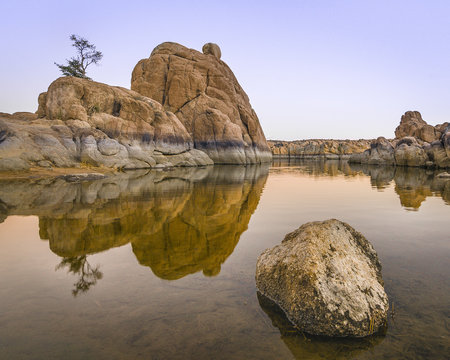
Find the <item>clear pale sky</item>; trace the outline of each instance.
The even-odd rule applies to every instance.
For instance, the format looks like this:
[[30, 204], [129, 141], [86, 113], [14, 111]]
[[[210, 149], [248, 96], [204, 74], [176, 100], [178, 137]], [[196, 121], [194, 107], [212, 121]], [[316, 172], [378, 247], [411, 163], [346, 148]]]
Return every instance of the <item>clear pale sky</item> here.
[[138, 61], [149, 56], [153, 48], [163, 41], [173, 41], [198, 50], [207, 42], [215, 42], [221, 47], [223, 60], [230, 66], [249, 97], [268, 139], [345, 138], [373, 138], [379, 136], [391, 137], [403, 113], [408, 110], [419, 110], [426, 121], [434, 125], [450, 120], [450, 0], [386, 0], [212, 1], [112, 1], [37, 1], [3, 0], [0, 4], [2, 19], [0, 23], [0, 112], [37, 111], [37, 97], [61, 74], [53, 62], [62, 63], [74, 54], [69, 38], [72, 33], [85, 37], [105, 54], [100, 66], [92, 65], [87, 74], [97, 81], [129, 88], [132, 70]]

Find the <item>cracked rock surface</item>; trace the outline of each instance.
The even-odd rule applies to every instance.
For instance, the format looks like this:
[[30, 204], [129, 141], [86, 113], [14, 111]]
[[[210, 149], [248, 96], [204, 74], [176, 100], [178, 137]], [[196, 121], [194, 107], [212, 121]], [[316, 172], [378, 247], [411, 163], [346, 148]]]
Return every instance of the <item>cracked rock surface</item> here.
[[335, 219], [318, 222], [311, 222], [286, 235], [281, 244], [265, 251], [258, 258], [256, 269], [256, 285], [260, 292], [278, 305], [297, 328], [310, 334], [340, 337], [363, 337], [377, 332], [386, 322], [389, 305], [387, 296], [384, 290], [380, 264], [376, 251], [363, 235], [347, 224]]
[[131, 89], [162, 104], [165, 109], [175, 114], [193, 138], [194, 148], [204, 151], [216, 163], [256, 163], [271, 161], [271, 152], [268, 146], [257, 116], [250, 104], [248, 96], [241, 87], [233, 73], [226, 63], [220, 60], [221, 52], [219, 47], [215, 44], [208, 43], [203, 47], [204, 54], [176, 43], [167, 42], [161, 44], [154, 49], [149, 58], [139, 61], [132, 73]]

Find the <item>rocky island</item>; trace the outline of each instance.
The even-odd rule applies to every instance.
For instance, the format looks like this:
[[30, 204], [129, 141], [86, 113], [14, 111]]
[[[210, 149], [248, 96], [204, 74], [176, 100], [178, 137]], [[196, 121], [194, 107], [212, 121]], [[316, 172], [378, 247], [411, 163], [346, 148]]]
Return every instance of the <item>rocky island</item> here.
[[39, 95], [37, 113], [0, 114], [0, 171], [21, 171], [33, 168], [63, 168], [87, 166], [120, 169], [159, 168], [175, 166], [189, 166], [210, 165], [214, 163], [229, 164], [251, 164], [271, 161], [271, 154], [257, 116], [250, 104], [248, 97], [227, 65], [222, 61], [220, 48], [215, 44], [209, 43], [204, 46], [202, 53], [175, 43], [164, 43], [156, 47], [149, 58], [139, 61], [132, 74], [131, 90], [73, 77], [63, 77], [56, 80], [49, 86], [48, 91]]
[[370, 148], [359, 154], [354, 154], [350, 157], [349, 162], [356, 163], [378, 165], [390, 165], [420, 167], [450, 168], [450, 125], [448, 122], [434, 126], [427, 124], [422, 118], [421, 114], [417, 111], [408, 111], [402, 116], [401, 121], [395, 132], [395, 139], [390, 141], [381, 136], [370, 144]]

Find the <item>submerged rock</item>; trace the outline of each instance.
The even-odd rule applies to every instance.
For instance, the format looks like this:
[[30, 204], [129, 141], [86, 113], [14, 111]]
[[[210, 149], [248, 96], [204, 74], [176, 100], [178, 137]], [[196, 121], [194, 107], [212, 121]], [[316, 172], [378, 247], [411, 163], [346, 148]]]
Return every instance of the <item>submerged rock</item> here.
[[262, 253], [258, 259], [256, 269], [256, 285], [261, 293], [274, 301], [286, 314], [289, 319], [297, 328], [310, 334], [343, 337], [361, 337], [373, 334], [386, 323], [388, 308], [388, 299], [383, 287], [380, 263], [376, 252], [364, 236], [347, 224], [332, 218], [328, 221], [307, 223], [286, 236], [282, 243]]

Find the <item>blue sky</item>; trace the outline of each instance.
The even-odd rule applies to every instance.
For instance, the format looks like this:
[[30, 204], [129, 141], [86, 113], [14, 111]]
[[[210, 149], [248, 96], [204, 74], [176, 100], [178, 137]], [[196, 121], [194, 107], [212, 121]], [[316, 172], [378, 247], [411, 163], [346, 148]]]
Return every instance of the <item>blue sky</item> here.
[[0, 43], [0, 112], [36, 111], [38, 94], [44, 91], [60, 74], [54, 62], [60, 63], [74, 54], [68, 37], [73, 33], [86, 37], [105, 54], [101, 66], [89, 68], [89, 75], [97, 81], [129, 88], [132, 69], [140, 59], [148, 57], [155, 46], [164, 41], [174, 41], [198, 50], [207, 42], [215, 42], [221, 47], [223, 60], [231, 67], [250, 99], [259, 117], [267, 138], [288, 140], [311, 138], [373, 138], [379, 136], [392, 137], [401, 116], [406, 110], [419, 110], [428, 123], [435, 124], [450, 121], [450, 1], [351, 0], [271, 1], [72, 1], [5, 1], [1, 2]]

